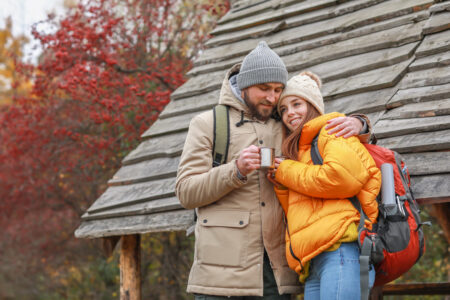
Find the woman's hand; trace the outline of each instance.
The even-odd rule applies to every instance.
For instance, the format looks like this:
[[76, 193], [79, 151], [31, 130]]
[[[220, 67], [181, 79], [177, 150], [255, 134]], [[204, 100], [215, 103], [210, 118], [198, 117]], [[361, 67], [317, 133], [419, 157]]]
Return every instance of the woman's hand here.
[[274, 162], [274, 167], [273, 172], [274, 170], [274, 176], [275, 174], [275, 173], [280, 164], [285, 158], [283, 157], [275, 157]]
[[275, 180], [275, 174], [280, 164], [284, 159], [285, 158], [279, 157], [275, 157], [274, 162], [274, 167], [273, 169], [269, 169], [267, 173], [267, 179], [274, 184], [277, 188], [281, 188], [283, 186]]

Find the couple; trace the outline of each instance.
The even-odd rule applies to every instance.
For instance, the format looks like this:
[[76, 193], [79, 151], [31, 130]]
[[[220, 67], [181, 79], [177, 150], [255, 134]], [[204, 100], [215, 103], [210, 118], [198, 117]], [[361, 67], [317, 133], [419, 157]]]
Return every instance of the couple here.
[[[223, 82], [219, 103], [229, 106], [230, 141], [227, 162], [217, 167], [212, 168], [212, 154], [214, 135], [214, 119], [212, 110], [201, 114], [191, 120], [177, 175], [176, 192], [182, 205], [197, 212], [195, 252], [187, 289], [197, 300], [242, 299], [290, 299], [290, 295], [300, 292], [299, 280], [305, 283], [305, 299], [360, 298], [359, 283], [359, 255], [356, 236], [359, 214], [346, 197], [357, 195], [367, 215], [375, 222], [377, 211], [376, 197], [381, 183], [381, 176], [371, 157], [356, 137], [368, 123], [364, 116], [346, 117], [339, 113], [325, 114], [319, 79], [310, 73], [303, 73], [288, 80], [287, 70], [280, 57], [261, 41], [256, 48], [247, 55], [242, 63], [231, 68]], [[275, 148], [275, 155], [284, 155], [286, 160], [276, 160], [276, 169], [269, 175], [260, 170], [259, 146]], [[312, 166], [309, 150], [311, 142], [319, 132], [319, 149], [324, 161], [322, 166]], [[281, 116], [282, 123], [273, 118], [275, 111]], [[374, 273], [372, 269], [370, 284], [373, 285]], [[360, 139], [367, 138], [367, 134], [359, 135]]]

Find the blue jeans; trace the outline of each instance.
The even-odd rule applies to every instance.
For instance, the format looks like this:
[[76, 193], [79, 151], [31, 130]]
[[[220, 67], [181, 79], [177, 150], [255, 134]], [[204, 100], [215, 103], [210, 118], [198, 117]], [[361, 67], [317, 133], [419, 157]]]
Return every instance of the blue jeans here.
[[[360, 293], [360, 274], [359, 251], [357, 242], [343, 243], [337, 250], [329, 252], [323, 252], [312, 260], [310, 266], [310, 275], [306, 278], [304, 296], [305, 300], [314, 300], [319, 299], [326, 300], [333, 299], [358, 300], [361, 298]], [[375, 279], [375, 271], [372, 265], [369, 272], [369, 286], [372, 287]]]

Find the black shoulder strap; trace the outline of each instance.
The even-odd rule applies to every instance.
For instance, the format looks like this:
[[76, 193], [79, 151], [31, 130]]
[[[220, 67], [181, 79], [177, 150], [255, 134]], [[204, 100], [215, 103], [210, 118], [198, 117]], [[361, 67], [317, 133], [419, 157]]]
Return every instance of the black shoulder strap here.
[[313, 138], [311, 145], [311, 158], [314, 164], [317, 165], [321, 165], [323, 164], [323, 160], [320, 154], [318, 147], [318, 139], [320, 132]]
[[224, 105], [219, 104], [213, 108], [214, 116], [214, 126], [213, 149], [212, 153], [213, 159], [213, 167], [216, 167], [224, 163], [226, 163], [227, 159], [229, 143], [230, 139], [229, 116], [229, 107]]

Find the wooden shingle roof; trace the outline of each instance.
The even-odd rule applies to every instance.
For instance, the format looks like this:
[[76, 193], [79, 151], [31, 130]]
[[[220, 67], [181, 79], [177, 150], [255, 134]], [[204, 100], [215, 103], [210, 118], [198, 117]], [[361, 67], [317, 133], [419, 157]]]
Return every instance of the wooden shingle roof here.
[[280, 1], [235, 0], [231, 10], [220, 20], [202, 54], [188, 74], [191, 78], [171, 95], [172, 99], [153, 126], [143, 134], [141, 144], [125, 158], [121, 168], [109, 182], [109, 187], [83, 215], [81, 224], [75, 233], [76, 237], [91, 238], [171, 230], [185, 230], [193, 223], [194, 211], [183, 209], [174, 193], [176, 172], [190, 120], [194, 115], [212, 108], [218, 101], [220, 87], [227, 69], [239, 61], [263, 39], [284, 59], [291, 76], [302, 70], [309, 69], [322, 77], [326, 112], [365, 113], [371, 118], [379, 145], [386, 146], [403, 154], [412, 176], [416, 198], [426, 202], [450, 200], [450, 1], [414, 0], [397, 0], [387, 1], [373, 0], [335, 1], [328, 0]]

